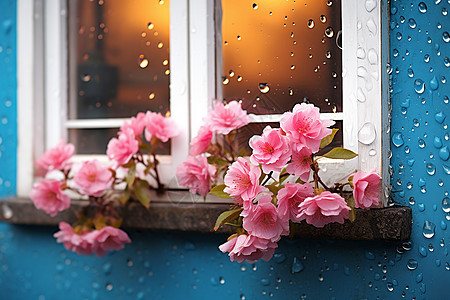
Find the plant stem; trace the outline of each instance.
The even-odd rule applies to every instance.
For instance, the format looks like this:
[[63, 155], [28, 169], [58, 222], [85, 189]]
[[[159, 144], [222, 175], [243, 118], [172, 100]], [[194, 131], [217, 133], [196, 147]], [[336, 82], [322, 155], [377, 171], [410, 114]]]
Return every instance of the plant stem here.
[[156, 157], [156, 155], [153, 151], [152, 154], [154, 162], [154, 166], [153, 168], [155, 172], [155, 179], [157, 182], [157, 191], [158, 191], [162, 192], [164, 188], [163, 184], [161, 182], [158, 171], [158, 166], [159, 162]]
[[263, 182], [262, 183], [261, 185], [264, 186], [271, 178], [272, 180], [272, 177], [273, 171], [270, 171], [270, 172]]
[[318, 187], [318, 183], [319, 183], [326, 189], [324, 190], [330, 191], [330, 188], [323, 182], [318, 173], [319, 169], [317, 161], [314, 161], [314, 158], [312, 154], [311, 158], [313, 162], [311, 165], [311, 169], [313, 170], [313, 174], [316, 190]]

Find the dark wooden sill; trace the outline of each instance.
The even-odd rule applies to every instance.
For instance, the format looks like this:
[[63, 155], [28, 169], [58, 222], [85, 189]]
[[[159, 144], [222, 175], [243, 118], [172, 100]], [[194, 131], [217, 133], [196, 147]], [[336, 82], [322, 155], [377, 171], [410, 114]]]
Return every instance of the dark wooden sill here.
[[[347, 220], [344, 224], [333, 223], [327, 225], [323, 228], [317, 228], [303, 222], [295, 224], [294, 237], [305, 238], [339, 239], [352, 240], [370, 240], [403, 241], [410, 239], [412, 223], [412, 215], [410, 207], [392, 206], [394, 207], [366, 210], [356, 209], [356, 221], [352, 223]], [[152, 203], [149, 210], [144, 209], [139, 203], [132, 203], [126, 207], [120, 207], [118, 210], [124, 218], [123, 229], [145, 229], [159, 231], [177, 231], [207, 233], [211, 232], [217, 217], [220, 213], [229, 208], [228, 204], [178, 203]], [[86, 201], [73, 200], [71, 208], [60, 213], [56, 217], [51, 217], [34, 207], [30, 199], [14, 198], [0, 200], [0, 221], [18, 224], [39, 225], [56, 225], [61, 221], [72, 222], [76, 220], [75, 212], [86, 205]], [[232, 228], [222, 228], [218, 233], [232, 233]]]

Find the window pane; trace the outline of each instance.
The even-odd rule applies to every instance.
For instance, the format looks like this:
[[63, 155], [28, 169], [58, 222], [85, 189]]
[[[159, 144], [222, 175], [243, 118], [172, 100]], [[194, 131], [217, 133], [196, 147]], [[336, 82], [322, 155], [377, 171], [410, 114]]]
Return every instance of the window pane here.
[[130, 117], [141, 111], [151, 110], [166, 113], [169, 109], [169, 0], [162, 1], [134, 0], [130, 1], [116, 0], [70, 0], [69, 5], [69, 54], [70, 92], [68, 108], [68, 119], [99, 118], [113, 118]]
[[[68, 133], [69, 139], [76, 147], [76, 154], [106, 154], [107, 145], [110, 139], [117, 136], [117, 129], [69, 129]], [[170, 141], [166, 143], [160, 143], [156, 152], [160, 155], [170, 155], [171, 142]]]
[[321, 108], [321, 112], [342, 112], [341, 69], [342, 60], [340, 47], [341, 13], [340, 1], [274, 1], [222, 0], [223, 14], [222, 26], [223, 30], [223, 96], [226, 101], [241, 99], [243, 106], [249, 113], [262, 114], [277, 114], [291, 109], [295, 103], [303, 102], [305, 97], [310, 102]]

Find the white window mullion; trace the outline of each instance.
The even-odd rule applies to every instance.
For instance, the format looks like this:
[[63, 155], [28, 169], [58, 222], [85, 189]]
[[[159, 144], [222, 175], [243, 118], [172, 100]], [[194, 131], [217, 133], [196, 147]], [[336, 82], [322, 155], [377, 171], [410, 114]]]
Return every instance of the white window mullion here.
[[190, 67], [189, 74], [190, 78], [191, 120], [191, 137], [195, 136], [202, 123], [202, 119], [207, 115], [210, 108], [216, 95], [215, 85], [216, 85], [215, 37], [214, 6], [214, 1], [206, 0], [189, 1], [189, 47]]
[[35, 92], [34, 76], [35, 48], [34, 29], [35, 31], [35, 20], [43, 19], [41, 14], [35, 14], [34, 0], [17, 0], [17, 58], [17, 76], [17, 125], [18, 129], [17, 166], [17, 178], [16, 182], [17, 188], [17, 195], [21, 197], [26, 197], [31, 189], [33, 182], [33, 173], [34, 159], [33, 146], [35, 106], [34, 100]]
[[[388, 86], [388, 75], [385, 70], [388, 60], [388, 29], [389, 20], [387, 13], [387, 4], [382, 1], [363, 2], [356, 0], [342, 0], [343, 40], [343, 81], [344, 143], [345, 147], [355, 151], [359, 154], [357, 170], [366, 171], [376, 170], [382, 177], [383, 193], [380, 193], [380, 199], [384, 206], [387, 204], [388, 193], [383, 192], [389, 188], [388, 162], [389, 138], [387, 133], [390, 125], [387, 118]], [[348, 127], [347, 120], [353, 120], [354, 125]], [[382, 22], [387, 23], [381, 27]], [[384, 44], [382, 49], [382, 37]]]
[[190, 93], [189, 72], [189, 50], [188, 35], [189, 31], [188, 24], [188, 0], [171, 0], [170, 3], [170, 96], [170, 107], [171, 117], [175, 120], [181, 131], [179, 136], [171, 139], [171, 158], [169, 162], [162, 162], [160, 166], [160, 175], [163, 182], [170, 187], [177, 187], [177, 183], [175, 179], [175, 173], [176, 167], [184, 161], [189, 151], [189, 97]]
[[45, 145], [47, 149], [57, 144], [61, 138], [66, 138], [65, 121], [67, 117], [66, 109], [68, 80], [67, 79], [67, 56], [68, 52], [67, 29], [67, 11], [65, 1], [55, 0], [49, 0], [44, 2], [44, 12], [45, 16], [44, 21], [45, 34], [44, 39], [45, 73], [44, 77], [45, 113], [45, 126], [46, 136]]

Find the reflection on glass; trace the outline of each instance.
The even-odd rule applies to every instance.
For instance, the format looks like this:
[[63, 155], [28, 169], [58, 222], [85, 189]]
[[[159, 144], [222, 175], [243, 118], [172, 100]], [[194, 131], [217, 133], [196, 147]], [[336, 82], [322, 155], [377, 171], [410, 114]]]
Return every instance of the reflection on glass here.
[[[170, 77], [169, 60], [169, 1], [159, 1], [137, 0], [130, 1], [112, 0], [78, 0], [69, 2], [69, 90], [68, 119], [124, 118], [134, 116], [140, 111], [152, 110], [164, 114], [169, 111], [169, 81]], [[99, 153], [106, 145], [100, 138], [96, 146], [89, 146], [94, 153]], [[76, 130], [72, 130], [70, 137], [78, 140]], [[86, 152], [85, 148], [78, 151]], [[82, 145], [76, 145], [78, 149]]]
[[277, 114], [292, 109], [295, 103], [307, 101], [321, 108], [321, 112], [342, 112], [341, 72], [341, 16], [340, 1], [271, 1], [223, 0], [222, 38], [223, 64], [223, 98], [228, 101], [240, 99], [244, 108], [250, 113], [261, 114]]

